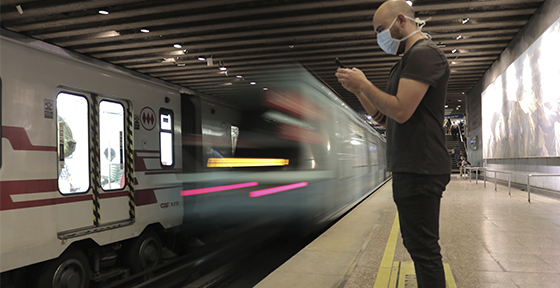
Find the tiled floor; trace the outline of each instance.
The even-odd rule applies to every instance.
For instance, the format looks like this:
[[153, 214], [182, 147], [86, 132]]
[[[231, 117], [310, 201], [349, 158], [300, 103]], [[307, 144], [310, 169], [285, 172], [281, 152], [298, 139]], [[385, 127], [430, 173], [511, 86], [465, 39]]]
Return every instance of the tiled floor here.
[[[494, 184], [483, 186], [483, 182], [479, 182], [457, 179], [456, 174], [443, 194], [440, 233], [443, 259], [450, 267], [457, 287], [560, 287], [560, 201], [533, 194], [528, 204], [526, 192], [513, 189], [509, 197], [507, 187], [498, 185], [498, 192], [494, 191]], [[326, 232], [257, 285], [258, 288], [289, 287], [333, 287], [358, 288], [374, 286], [396, 213], [396, 209], [391, 196], [391, 186], [389, 182]], [[399, 235], [393, 260], [406, 263], [411, 261]]]

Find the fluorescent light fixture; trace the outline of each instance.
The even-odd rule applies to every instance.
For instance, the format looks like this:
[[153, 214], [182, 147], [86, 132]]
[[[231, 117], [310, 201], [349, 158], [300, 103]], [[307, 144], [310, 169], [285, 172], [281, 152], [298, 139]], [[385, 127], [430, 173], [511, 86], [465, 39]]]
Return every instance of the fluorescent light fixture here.
[[289, 159], [269, 158], [209, 158], [207, 163], [207, 167], [263, 167], [280, 166], [284, 166], [289, 165]]
[[174, 44], [173, 47], [178, 49], [182, 48], [182, 45], [180, 44]]
[[296, 183], [288, 185], [281, 186], [273, 188], [266, 189], [254, 191], [250, 192], [250, 197], [258, 197], [267, 195], [280, 192], [291, 190], [303, 187], [308, 186], [308, 182], [299, 182], [301, 183]]
[[198, 57], [198, 60], [200, 61], [204, 61], [207, 59], [204, 57]]
[[406, 3], [411, 6], [413, 6], [413, 5], [412, 1], [408, 0], [406, 2]]
[[202, 194], [225, 191], [255, 186], [259, 185], [258, 184], [258, 182], [247, 182], [249, 183], [244, 183], [229, 185], [213, 187], [203, 188], [198, 189], [186, 190], [182, 191], [181, 194], [183, 196], [189, 196], [201, 194]]
[[108, 11], [104, 10], [99, 10], [98, 13], [103, 15], [107, 15], [110, 13]]
[[254, 82], [250, 82], [251, 85], [256, 85], [257, 83], [253, 81]]
[[139, 30], [143, 33], [148, 33], [151, 31], [148, 29], [144, 29], [146, 28]]

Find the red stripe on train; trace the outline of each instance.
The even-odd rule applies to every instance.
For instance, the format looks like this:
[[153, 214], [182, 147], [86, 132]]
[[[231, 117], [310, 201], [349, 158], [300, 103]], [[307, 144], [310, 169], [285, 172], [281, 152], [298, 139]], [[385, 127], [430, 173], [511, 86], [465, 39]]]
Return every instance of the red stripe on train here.
[[[0, 211], [18, 209], [46, 206], [68, 203], [87, 201], [92, 201], [92, 194], [66, 195], [61, 198], [44, 199], [27, 201], [15, 202], [12, 201], [11, 195], [34, 193], [54, 192], [58, 191], [57, 183], [57, 179], [45, 179], [41, 180], [32, 180], [0, 181]], [[157, 199], [155, 194], [154, 189], [135, 190], [135, 200], [136, 206], [148, 205], [157, 203]], [[104, 199], [128, 196], [128, 191], [118, 191], [116, 192], [103, 192], [99, 198]]]
[[22, 127], [2, 126], [2, 137], [8, 139], [11, 145], [14, 150], [35, 151], [43, 151], [56, 152], [57, 150], [56, 146], [39, 146], [33, 145], [30, 141], [26, 130]]

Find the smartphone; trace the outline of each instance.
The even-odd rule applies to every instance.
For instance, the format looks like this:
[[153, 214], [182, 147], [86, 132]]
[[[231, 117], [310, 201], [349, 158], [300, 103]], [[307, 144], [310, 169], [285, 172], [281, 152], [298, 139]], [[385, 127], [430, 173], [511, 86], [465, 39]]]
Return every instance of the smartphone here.
[[338, 67], [343, 68], [347, 68], [339, 61], [338, 56], [336, 59], [335, 57], [335, 62]]

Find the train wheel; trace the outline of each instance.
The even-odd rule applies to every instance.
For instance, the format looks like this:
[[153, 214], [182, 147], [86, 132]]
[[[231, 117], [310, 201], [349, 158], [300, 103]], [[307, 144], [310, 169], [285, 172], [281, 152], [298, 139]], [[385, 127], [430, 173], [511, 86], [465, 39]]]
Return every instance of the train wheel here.
[[87, 257], [85, 255], [81, 250], [75, 249], [70, 249], [62, 254], [59, 258], [47, 262], [43, 268], [42, 272], [39, 276], [37, 283], [37, 287], [60, 288], [85, 288], [89, 287], [90, 281], [90, 269]]
[[129, 247], [127, 249], [126, 258], [128, 266], [131, 270], [131, 274], [135, 274], [146, 270], [155, 267], [161, 258], [161, 250], [162, 246], [161, 241], [157, 234], [152, 231], [146, 231], [137, 238], [133, 240]]

